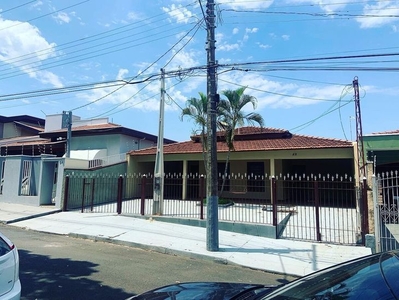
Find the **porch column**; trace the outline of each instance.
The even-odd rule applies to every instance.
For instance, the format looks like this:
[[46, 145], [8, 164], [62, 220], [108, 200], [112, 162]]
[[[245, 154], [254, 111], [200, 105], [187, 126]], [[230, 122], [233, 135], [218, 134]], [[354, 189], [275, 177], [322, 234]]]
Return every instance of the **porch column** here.
[[274, 158], [270, 158], [270, 176], [275, 176], [275, 160]]
[[182, 183], [182, 199], [185, 200], [186, 200], [187, 196], [187, 174], [188, 164], [187, 160], [183, 160], [183, 166]]
[[[268, 159], [270, 160], [270, 178], [275, 178], [275, 159], [273, 158]], [[270, 192], [270, 199], [273, 199], [273, 188], [271, 185]]]

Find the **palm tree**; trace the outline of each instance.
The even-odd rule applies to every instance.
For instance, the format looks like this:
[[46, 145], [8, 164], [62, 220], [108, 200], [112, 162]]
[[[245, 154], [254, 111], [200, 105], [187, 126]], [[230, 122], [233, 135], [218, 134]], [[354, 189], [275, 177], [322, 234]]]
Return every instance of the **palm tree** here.
[[198, 129], [194, 129], [193, 132], [194, 135], [200, 134], [204, 161], [206, 173], [208, 173], [206, 169], [207, 164], [206, 163], [206, 155], [205, 155], [207, 148], [206, 138], [207, 118], [207, 111], [208, 101], [207, 96], [203, 93], [199, 91], [200, 98], [191, 98], [186, 101], [186, 107], [182, 110], [180, 118], [182, 120], [186, 116], [194, 120], [195, 124], [200, 127]]
[[244, 94], [246, 87], [242, 87], [235, 90], [226, 90], [222, 92], [226, 99], [221, 99], [218, 105], [219, 124], [221, 124], [225, 132], [225, 140], [228, 147], [228, 152], [226, 160], [225, 168], [222, 186], [220, 192], [221, 194], [223, 190], [231, 151], [235, 150], [234, 149], [235, 129], [243, 126], [246, 124], [258, 124], [262, 127], [264, 126], [264, 122], [263, 118], [260, 114], [252, 112], [248, 113], [243, 112], [243, 108], [248, 104], [252, 104], [253, 109], [256, 109], [257, 103], [257, 99], [253, 96]]

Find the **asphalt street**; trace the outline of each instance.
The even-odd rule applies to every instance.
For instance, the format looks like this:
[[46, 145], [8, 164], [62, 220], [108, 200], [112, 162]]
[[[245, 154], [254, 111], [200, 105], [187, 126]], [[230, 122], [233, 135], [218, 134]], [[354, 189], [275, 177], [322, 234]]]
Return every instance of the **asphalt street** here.
[[60, 235], [44, 233], [0, 224], [0, 230], [10, 237], [18, 247], [20, 255], [20, 275], [22, 286], [22, 300], [39, 299], [64, 299], [124, 299], [131, 295], [143, 292], [159, 286], [185, 281], [221, 281], [278, 284], [293, 280], [292, 276], [279, 275], [234, 265], [227, 265], [204, 260], [159, 253], [126, 246]]

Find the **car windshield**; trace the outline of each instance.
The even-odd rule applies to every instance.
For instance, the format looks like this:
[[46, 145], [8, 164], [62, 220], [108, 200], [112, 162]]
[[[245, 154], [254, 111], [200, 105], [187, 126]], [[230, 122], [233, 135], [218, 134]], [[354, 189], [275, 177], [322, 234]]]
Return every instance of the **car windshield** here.
[[[375, 255], [356, 262], [351, 262], [335, 268], [330, 268], [324, 271], [313, 274], [298, 280], [278, 290], [263, 299], [304, 299], [308, 300], [349, 299], [393, 299], [391, 288], [387, 283], [389, 279], [395, 282], [397, 289], [399, 262], [396, 256], [391, 253], [386, 255]], [[385, 266], [389, 266], [389, 273], [385, 277], [380, 269]]]

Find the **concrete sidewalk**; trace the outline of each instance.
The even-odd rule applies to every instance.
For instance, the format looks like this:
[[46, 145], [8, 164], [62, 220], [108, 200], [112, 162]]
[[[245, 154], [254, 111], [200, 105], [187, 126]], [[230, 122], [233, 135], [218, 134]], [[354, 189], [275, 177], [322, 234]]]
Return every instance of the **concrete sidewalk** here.
[[40, 207], [25, 205], [6, 203], [0, 202], [0, 223], [9, 224], [29, 219], [40, 217], [45, 215], [57, 213], [61, 212], [61, 210], [54, 207], [50, 205], [48, 206], [40, 206]]
[[219, 231], [219, 251], [211, 252], [206, 250], [206, 228], [174, 224], [165, 222], [112, 214], [69, 212], [61, 212], [51, 207], [37, 208], [11, 204], [5, 205], [0, 202], [0, 221], [25, 229], [91, 239], [137, 247], [164, 253], [182, 255], [197, 258], [206, 259], [228, 264], [236, 264], [256, 269], [291, 275], [302, 276], [334, 264], [372, 253], [369, 248], [357, 246], [346, 246], [267, 238], [224, 231]]

